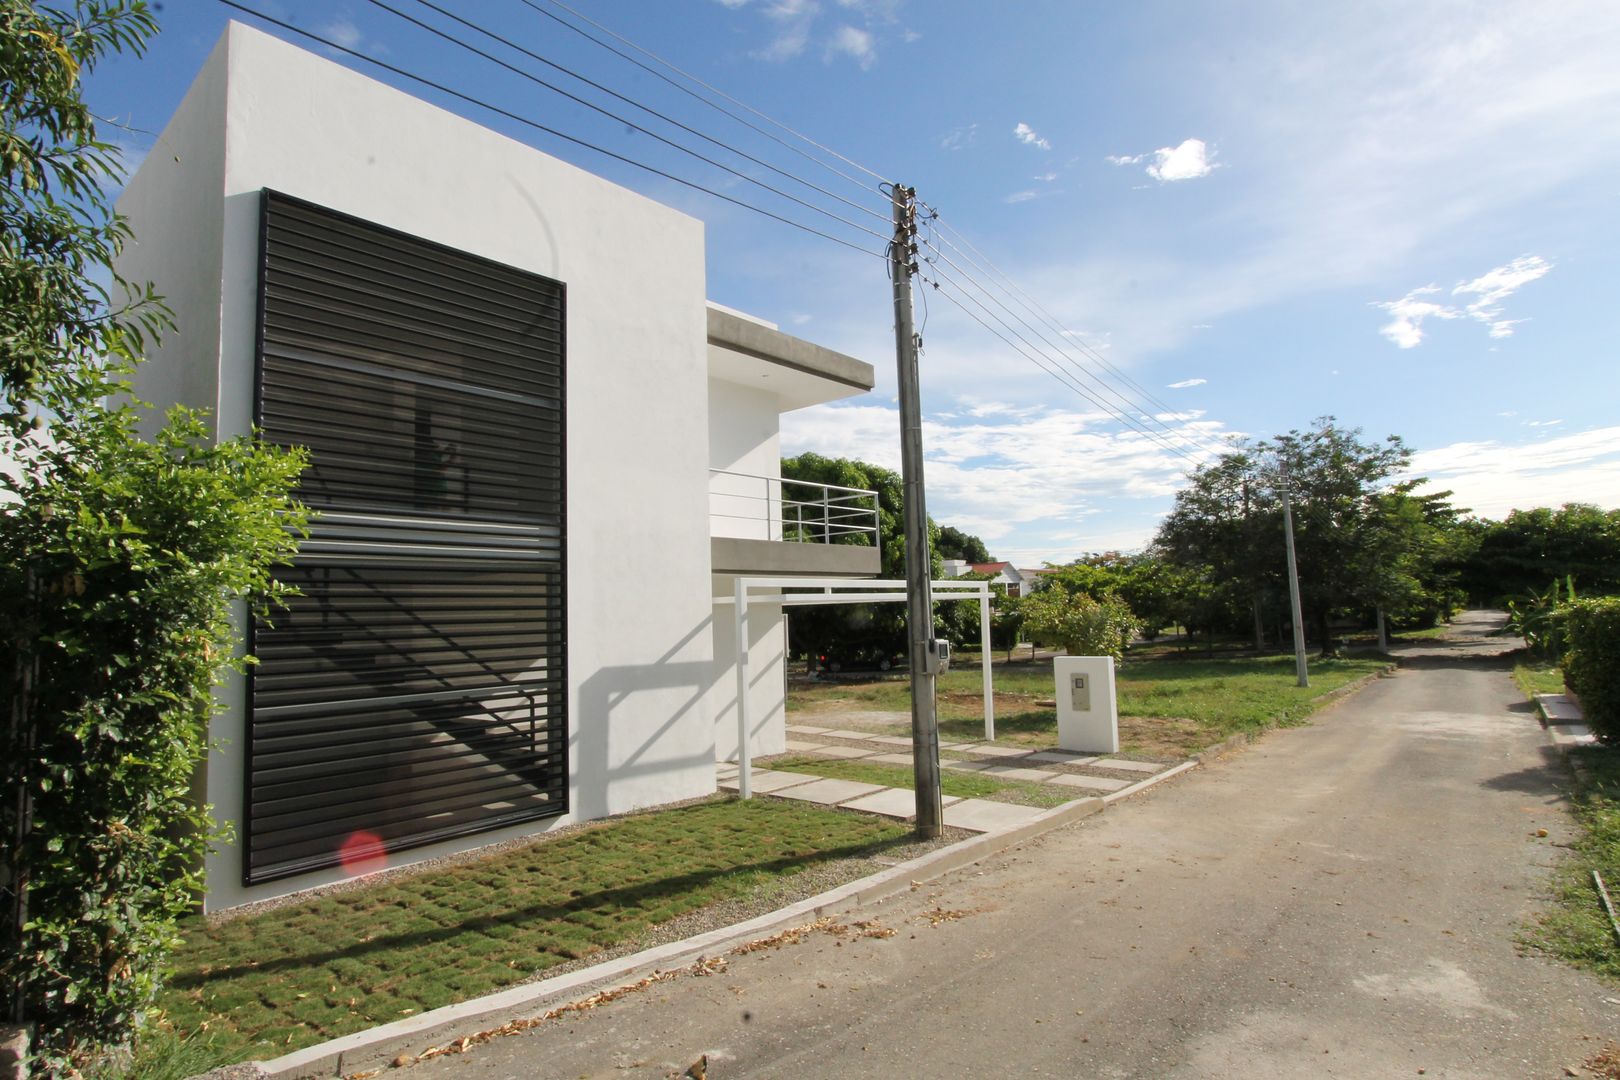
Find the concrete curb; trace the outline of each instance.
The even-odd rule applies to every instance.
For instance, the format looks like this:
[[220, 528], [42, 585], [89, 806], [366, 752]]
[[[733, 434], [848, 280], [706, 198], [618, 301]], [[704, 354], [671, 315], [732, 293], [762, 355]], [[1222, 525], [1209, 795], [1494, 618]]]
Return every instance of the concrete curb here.
[[[1101, 812], [1106, 804], [1103, 798], [1085, 797], [1058, 806], [1025, 824], [977, 836], [739, 924], [729, 926], [539, 982], [516, 987], [339, 1038], [271, 1060], [253, 1063], [261, 1076], [275, 1080], [320, 1080], [385, 1067], [402, 1054], [411, 1054], [518, 1019], [537, 1016], [562, 1003], [600, 989], [632, 983], [656, 971], [669, 971], [751, 940], [834, 913], [871, 904], [909, 890], [914, 882], [931, 880], [1002, 851], [1055, 828]], [[1167, 776], [1162, 774], [1133, 787], [1136, 791]]]

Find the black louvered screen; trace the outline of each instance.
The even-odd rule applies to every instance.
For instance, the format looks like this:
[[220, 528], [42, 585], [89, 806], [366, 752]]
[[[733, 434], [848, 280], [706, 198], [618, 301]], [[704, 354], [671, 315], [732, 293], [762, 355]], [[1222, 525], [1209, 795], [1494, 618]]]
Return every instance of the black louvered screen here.
[[293, 566], [278, 575], [303, 593], [254, 629], [244, 878], [255, 883], [564, 812], [567, 807], [565, 638], [564, 289], [559, 283], [265, 191], [257, 414], [266, 439], [312, 452], [298, 495], [319, 515]]

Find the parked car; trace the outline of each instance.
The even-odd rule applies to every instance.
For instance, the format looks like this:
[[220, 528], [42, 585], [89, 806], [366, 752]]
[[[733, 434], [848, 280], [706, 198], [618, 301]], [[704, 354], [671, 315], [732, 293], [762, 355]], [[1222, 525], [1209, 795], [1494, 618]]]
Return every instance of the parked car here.
[[884, 643], [864, 642], [849, 642], [837, 644], [817, 656], [818, 667], [832, 673], [850, 670], [874, 670], [886, 672], [905, 665], [908, 659], [904, 648], [897, 649]]

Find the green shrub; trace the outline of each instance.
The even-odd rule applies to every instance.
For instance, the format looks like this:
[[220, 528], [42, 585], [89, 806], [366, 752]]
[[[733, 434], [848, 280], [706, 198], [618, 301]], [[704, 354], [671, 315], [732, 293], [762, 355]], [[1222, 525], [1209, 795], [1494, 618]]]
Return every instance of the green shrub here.
[[1577, 600], [1565, 608], [1565, 629], [1569, 647], [1563, 665], [1566, 685], [1578, 698], [1588, 723], [1600, 739], [1611, 743], [1620, 742], [1620, 598]]
[[1069, 594], [1060, 589], [1048, 588], [1023, 599], [1020, 607], [1028, 635], [1043, 643], [1060, 645], [1072, 656], [1111, 656], [1118, 660], [1122, 658], [1132, 636], [1137, 633], [1141, 624], [1124, 602], [1112, 594], [1094, 598], [1083, 593]]

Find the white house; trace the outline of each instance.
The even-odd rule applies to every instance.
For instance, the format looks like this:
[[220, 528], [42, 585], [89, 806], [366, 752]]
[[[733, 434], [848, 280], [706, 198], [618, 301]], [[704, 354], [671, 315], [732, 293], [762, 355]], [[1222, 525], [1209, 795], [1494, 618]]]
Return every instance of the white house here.
[[1027, 571], [1020, 571], [1008, 562], [971, 563], [958, 559], [946, 559], [944, 563], [944, 572], [948, 577], [957, 578], [965, 576], [970, 573], [988, 575], [992, 585], [1000, 585], [1007, 596], [1018, 597], [1028, 592], [1030, 583]]
[[[263, 33], [232, 23], [118, 204], [137, 235], [117, 269], [165, 294], [179, 325], [140, 372], [140, 397], [211, 408], [222, 436], [250, 432], [313, 451], [300, 496], [321, 514], [288, 579], [304, 593], [270, 623], [245, 626], [260, 665], [224, 686], [201, 790], [236, 838], [209, 858], [207, 906], [214, 910], [318, 885], [382, 863], [397, 864], [715, 791], [715, 760], [737, 753], [736, 651], [729, 597], [737, 574], [873, 576], [877, 548], [819, 542], [876, 526], [869, 494], [782, 488], [777, 442], [779, 413], [864, 392], [874, 383], [871, 367], [706, 302], [702, 222]], [[781, 611], [757, 605], [750, 615], [750, 747], [756, 755], [784, 748]]]

